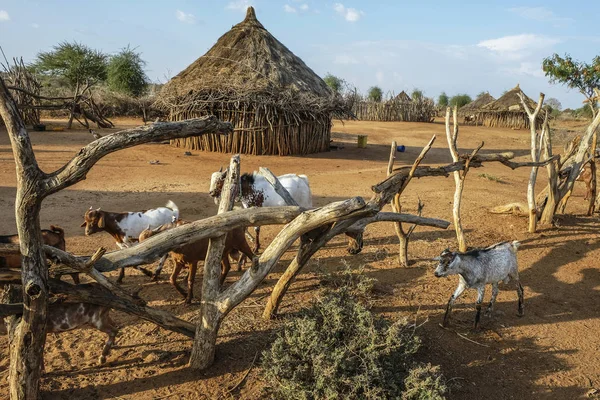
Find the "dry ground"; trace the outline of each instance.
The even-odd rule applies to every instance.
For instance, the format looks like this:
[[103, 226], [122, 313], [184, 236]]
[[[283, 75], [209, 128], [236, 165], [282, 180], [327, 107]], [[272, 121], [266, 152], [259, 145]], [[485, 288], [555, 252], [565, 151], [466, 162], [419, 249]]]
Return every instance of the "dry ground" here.
[[[516, 293], [510, 285], [500, 292], [494, 319], [483, 319], [481, 332], [470, 333], [475, 294], [468, 290], [455, 309], [452, 330], [443, 330], [439, 326], [446, 301], [455, 287], [456, 279], [436, 279], [433, 275], [434, 263], [429, 260], [446, 247], [456, 247], [453, 230], [417, 229], [410, 247], [411, 267], [399, 268], [396, 263], [396, 240], [391, 224], [385, 223], [368, 227], [363, 252], [357, 256], [347, 255], [343, 238], [334, 239], [329, 246], [318, 253], [291, 289], [280, 310], [287, 315], [310, 303], [318, 292], [318, 271], [346, 264], [355, 267], [366, 265], [367, 274], [379, 280], [376, 310], [391, 318], [406, 317], [418, 320], [424, 343], [420, 358], [440, 365], [452, 384], [451, 399], [499, 398], [506, 399], [543, 398], [568, 399], [584, 397], [600, 387], [600, 272], [596, 261], [600, 256], [600, 243], [596, 235], [600, 226], [596, 217], [584, 217], [583, 188], [578, 186], [568, 208], [569, 215], [561, 217], [557, 228], [544, 228], [537, 234], [526, 234], [526, 219], [510, 215], [492, 215], [486, 210], [495, 205], [524, 200], [529, 169], [511, 170], [501, 165], [490, 164], [469, 172], [463, 203], [463, 221], [470, 246], [484, 246], [501, 240], [521, 240], [519, 258], [526, 295], [525, 317], [516, 317]], [[260, 398], [264, 386], [255, 367], [238, 387], [230, 391], [244, 376], [256, 354], [267, 346], [279, 322], [263, 322], [259, 317], [270, 289], [293, 255], [289, 252], [256, 292], [225, 319], [219, 338], [216, 365], [203, 374], [185, 369], [191, 343], [183, 336], [156, 329], [149, 323], [115, 312], [121, 330], [108, 364], [99, 368], [95, 363], [105, 335], [88, 329], [48, 337], [43, 388], [47, 399]], [[183, 219], [195, 220], [215, 214], [215, 207], [207, 193], [211, 173], [228, 162], [228, 155], [196, 152], [186, 157], [183, 150], [154, 143], [115, 153], [99, 162], [84, 181], [47, 199], [43, 204], [42, 225], [57, 224], [66, 229], [68, 250], [77, 254], [90, 254], [100, 246], [115, 246], [107, 233], [83, 237], [82, 216], [89, 205], [112, 211], [137, 210], [163, 205], [169, 198], [179, 205]], [[406, 145], [406, 152], [397, 154], [397, 165], [409, 165], [434, 133], [439, 136], [424, 165], [450, 162], [442, 123], [433, 124], [348, 122], [335, 124], [335, 142], [345, 147], [337, 151], [301, 157], [242, 156], [242, 170], [250, 171], [266, 165], [278, 174], [291, 172], [308, 174], [317, 206], [356, 195], [370, 197], [370, 186], [384, 178], [391, 140]], [[412, 181], [403, 199], [408, 212], [415, 210], [418, 196], [425, 204], [424, 215], [450, 219], [454, 179], [434, 177]], [[55, 170], [92, 139], [86, 131], [31, 133], [39, 163], [44, 170]], [[513, 150], [522, 160], [527, 158], [528, 131], [462, 127], [458, 147], [469, 151], [484, 139], [486, 152]], [[186, 307], [166, 281], [151, 283], [137, 271], [129, 271], [124, 283], [127, 288], [143, 287], [140, 294], [153, 306], [193, 320], [199, 304]], [[14, 164], [6, 133], [0, 131], [0, 206], [4, 210], [0, 235], [16, 231], [13, 211], [15, 191]], [[7, 337], [0, 335], [0, 399], [7, 394]], [[355, 134], [368, 134], [368, 149], [356, 149]], [[279, 227], [264, 229], [267, 244]], [[119, 128], [135, 125], [136, 121], [120, 120]], [[239, 273], [231, 272], [228, 282], [238, 279]], [[541, 189], [546, 174], [542, 171], [539, 180]], [[147, 161], [159, 159], [160, 165], [150, 165]], [[198, 279], [196, 291], [198, 297], [202, 282]]]

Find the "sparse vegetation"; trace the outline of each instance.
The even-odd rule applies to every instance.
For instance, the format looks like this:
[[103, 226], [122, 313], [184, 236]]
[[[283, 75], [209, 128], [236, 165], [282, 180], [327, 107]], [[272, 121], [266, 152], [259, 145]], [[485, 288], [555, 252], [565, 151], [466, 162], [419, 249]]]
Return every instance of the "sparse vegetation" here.
[[270, 348], [263, 353], [262, 370], [275, 398], [284, 399], [442, 399], [447, 389], [438, 368], [427, 364], [416, 364], [413, 358], [420, 345], [420, 339], [414, 334], [415, 326], [404, 319], [393, 323], [374, 315], [354, 298], [345, 287], [327, 293], [310, 308], [304, 311], [297, 317], [287, 322]]
[[320, 284], [325, 287], [335, 289], [345, 288], [354, 296], [361, 299], [366, 299], [370, 297], [373, 291], [376, 279], [367, 277], [364, 272], [364, 264], [354, 271], [349, 265], [345, 264], [342, 268], [332, 272], [325, 271], [320, 273]]
[[423, 91], [417, 88], [416, 88], [412, 91], [411, 95], [411, 99], [416, 102], [422, 101], [424, 99], [424, 95]]
[[481, 173], [477, 176], [481, 178], [482, 178], [499, 183], [505, 183], [502, 179], [494, 175], [489, 174], [485, 173]]

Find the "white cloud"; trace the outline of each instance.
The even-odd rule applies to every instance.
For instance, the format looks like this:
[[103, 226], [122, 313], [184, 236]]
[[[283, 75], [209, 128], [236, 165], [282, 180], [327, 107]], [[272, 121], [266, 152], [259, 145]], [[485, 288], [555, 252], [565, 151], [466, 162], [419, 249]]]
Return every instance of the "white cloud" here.
[[307, 11], [309, 8], [308, 4], [305, 3], [301, 5], [300, 6], [299, 8], [303, 11]]
[[343, 16], [346, 21], [351, 22], [355, 22], [359, 20], [364, 13], [361, 11], [354, 8], [347, 8], [341, 3], [335, 3], [333, 8], [339, 15]]
[[248, 7], [253, 5], [253, 2], [249, 0], [238, 0], [236, 1], [232, 1], [227, 4], [226, 9], [236, 11], [244, 12], [246, 11]]
[[285, 12], [290, 13], [295, 13], [298, 11], [295, 8], [287, 4], [285, 4], [284, 7], [283, 6]]
[[508, 10], [524, 19], [539, 21], [552, 22], [558, 25], [571, 23], [574, 19], [562, 17], [557, 16], [554, 12], [544, 7], [515, 7]]
[[32, 28], [37, 29], [40, 27], [39, 24], [36, 23], [32, 23], [31, 26]]
[[186, 13], [180, 10], [176, 10], [176, 18], [180, 21], [186, 23], [193, 24], [196, 22], [196, 18], [193, 14], [189, 13]]
[[358, 64], [359, 62], [356, 58], [350, 55], [343, 53], [345, 54], [340, 54], [336, 55], [333, 62], [336, 64], [346, 65], [351, 64]]
[[542, 78], [545, 76], [540, 63], [530, 62], [522, 62], [519, 66], [515, 67], [509, 67], [501, 69], [506, 73], [513, 75], [532, 76], [530, 77]]
[[378, 70], [375, 75], [375, 77], [378, 83], [381, 84], [384, 82], [384, 78], [385, 76], [383, 71], [379, 70]]
[[523, 34], [519, 35], [507, 36], [499, 38], [481, 41], [477, 45], [478, 47], [487, 49], [495, 54], [508, 59], [515, 60], [525, 58], [531, 55], [536, 51], [549, 48], [550, 47], [561, 42], [559, 39], [549, 37], [541, 35], [531, 34]]
[[7, 11], [3, 10], [0, 10], [0, 22], [7, 21], [11, 20], [10, 19], [10, 17]]

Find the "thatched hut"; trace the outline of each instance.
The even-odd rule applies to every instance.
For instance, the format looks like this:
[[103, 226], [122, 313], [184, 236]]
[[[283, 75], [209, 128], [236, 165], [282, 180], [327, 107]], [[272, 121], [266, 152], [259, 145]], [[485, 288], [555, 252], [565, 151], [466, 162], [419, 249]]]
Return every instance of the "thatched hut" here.
[[403, 91], [393, 98], [392, 100], [398, 102], [411, 102], [412, 100], [408, 94], [403, 90]]
[[333, 94], [324, 81], [263, 27], [257, 19], [253, 8], [249, 6], [245, 19], [219, 38], [213, 47], [165, 85], [158, 97], [156, 106], [167, 112], [170, 120], [177, 121], [211, 114], [234, 125], [234, 133], [228, 136], [210, 135], [173, 140], [172, 144], [179, 147], [196, 150], [264, 155], [286, 155], [314, 153], [329, 150], [332, 115], [343, 114], [345, 110], [340, 97]]
[[459, 114], [464, 115], [473, 114], [481, 109], [488, 104], [497, 100], [487, 92], [482, 95], [475, 100], [467, 104], [459, 109]]
[[[476, 117], [484, 126], [495, 127], [505, 127], [515, 129], [529, 129], [529, 118], [517, 93], [522, 93], [518, 84], [516, 87], [507, 92], [500, 98], [484, 106], [476, 113]], [[527, 105], [532, 112], [537, 104], [524, 94]], [[543, 118], [540, 113], [537, 123], [541, 125]]]

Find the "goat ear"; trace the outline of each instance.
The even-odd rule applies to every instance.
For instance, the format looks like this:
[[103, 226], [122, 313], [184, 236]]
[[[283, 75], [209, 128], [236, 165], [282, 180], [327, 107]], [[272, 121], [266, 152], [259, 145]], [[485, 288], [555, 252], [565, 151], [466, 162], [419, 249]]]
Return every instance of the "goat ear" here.
[[441, 257], [435, 257], [431, 260], [434, 261], [439, 261], [437, 262], [441, 261]]
[[101, 214], [98, 220], [98, 227], [100, 228], [104, 228], [105, 226], [104, 216], [102, 215]]
[[101, 211], [101, 208], [100, 207], [95, 210], [97, 211]]
[[87, 222], [85, 221], [79, 226], [81, 227], [85, 227], [87, 224]]
[[90, 211], [94, 209], [93, 208], [91, 205], [89, 209]]

